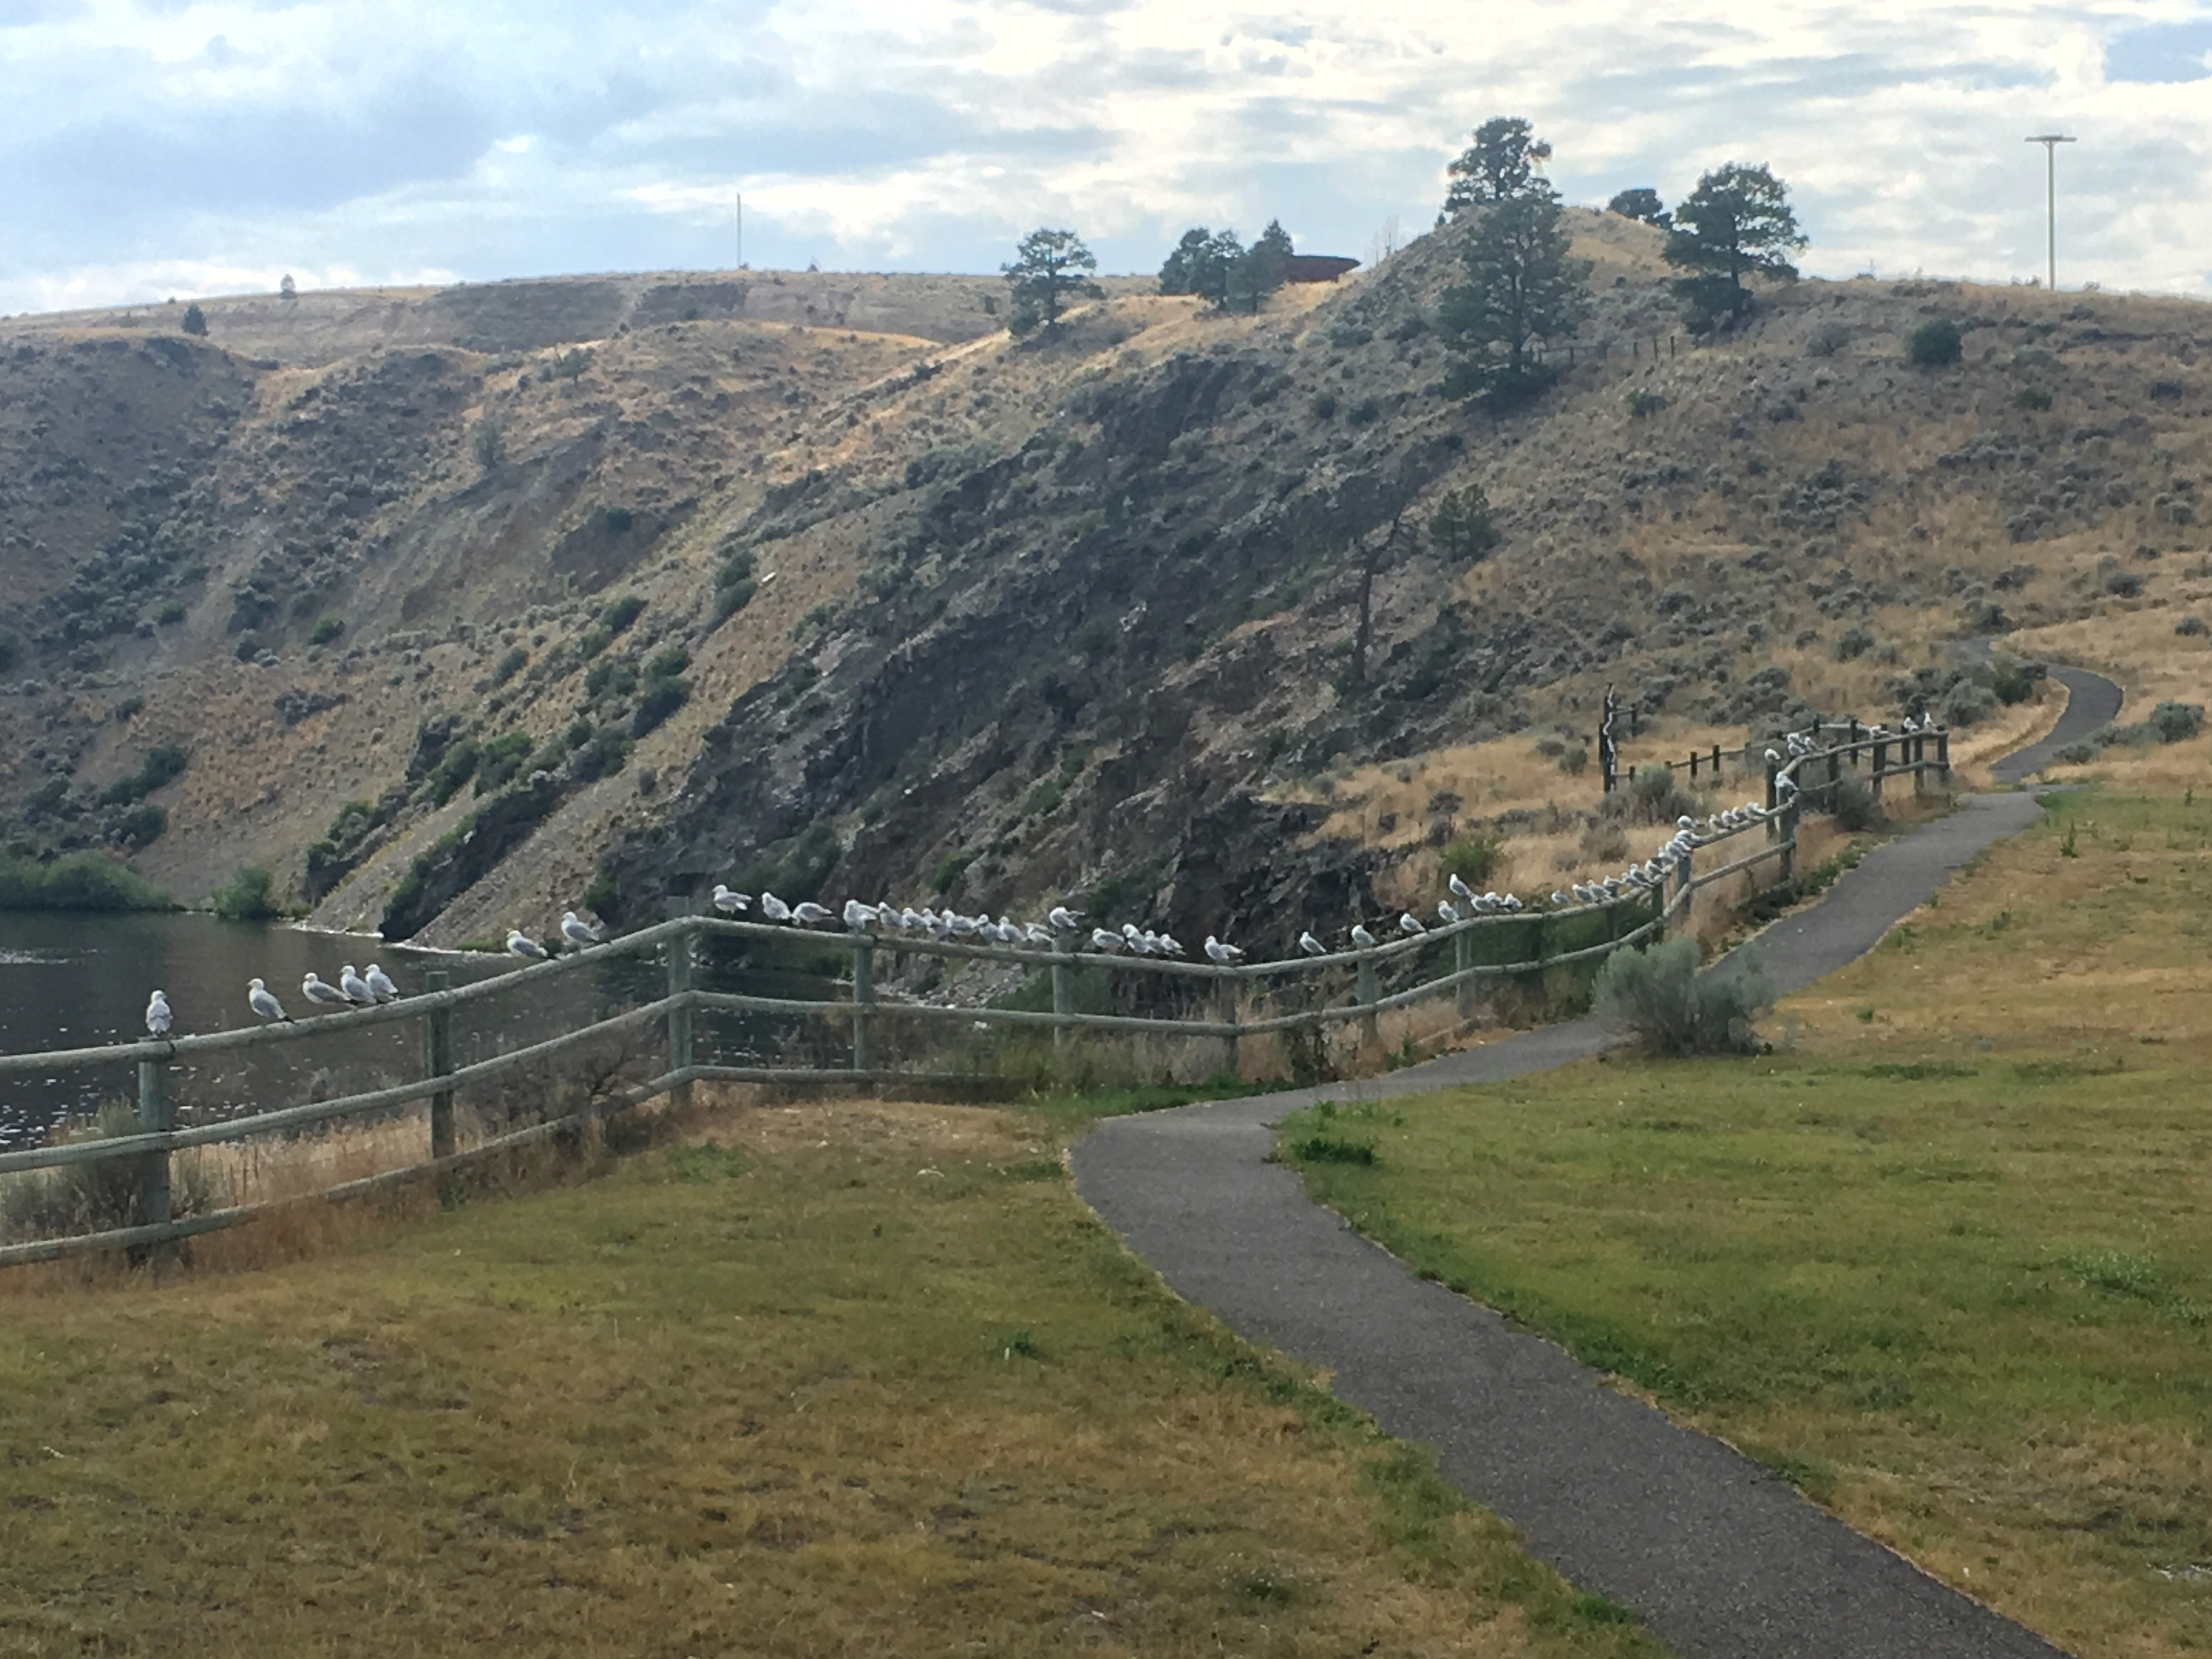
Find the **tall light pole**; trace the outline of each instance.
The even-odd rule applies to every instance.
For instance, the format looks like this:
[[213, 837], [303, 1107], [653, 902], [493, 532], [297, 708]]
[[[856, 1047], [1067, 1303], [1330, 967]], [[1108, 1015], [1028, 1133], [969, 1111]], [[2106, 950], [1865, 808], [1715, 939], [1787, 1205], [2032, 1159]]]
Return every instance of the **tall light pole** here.
[[2055, 240], [2055, 149], [2057, 143], [2078, 142], [2075, 137], [2054, 133], [2029, 136], [2025, 142], [2043, 143], [2046, 149], [2047, 237], [2048, 285], [2053, 291], [2056, 288]]

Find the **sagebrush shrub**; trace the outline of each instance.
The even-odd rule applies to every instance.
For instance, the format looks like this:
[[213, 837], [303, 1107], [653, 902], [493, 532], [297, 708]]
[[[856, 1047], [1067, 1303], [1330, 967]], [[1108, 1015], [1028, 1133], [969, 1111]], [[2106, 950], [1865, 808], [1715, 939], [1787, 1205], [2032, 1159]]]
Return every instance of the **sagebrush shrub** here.
[[1600, 1020], [1621, 1033], [1640, 1051], [1655, 1058], [1759, 1053], [1755, 1021], [1771, 1009], [1776, 995], [1756, 957], [1741, 950], [1707, 974], [1698, 974], [1699, 951], [1693, 939], [1676, 938], [1644, 949], [1617, 951], [1602, 966], [1594, 987], [1594, 1005]]

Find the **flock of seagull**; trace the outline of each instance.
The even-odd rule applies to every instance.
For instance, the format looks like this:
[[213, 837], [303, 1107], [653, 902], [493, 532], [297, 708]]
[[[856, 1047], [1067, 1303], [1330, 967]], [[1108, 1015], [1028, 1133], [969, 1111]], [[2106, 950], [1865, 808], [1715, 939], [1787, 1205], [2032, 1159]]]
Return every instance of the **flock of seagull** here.
[[[839, 920], [851, 933], [878, 928], [945, 939], [1054, 947], [1062, 939], [1081, 936], [1085, 916], [1064, 905], [1052, 908], [1043, 923], [908, 907], [848, 899], [840, 913], [811, 900], [793, 904], [764, 890], [757, 896], [758, 915], [769, 922], [811, 928]], [[1686, 814], [1678, 818], [1674, 833], [1650, 859], [1592, 883], [1577, 883], [1548, 896], [1554, 908], [1610, 903], [1626, 893], [1663, 892], [1667, 874], [1695, 848], [1780, 814], [1797, 787], [1786, 773], [1777, 780], [1778, 806], [1769, 810], [1752, 802], [1718, 811], [1702, 822]], [[374, 962], [363, 975], [345, 963], [335, 986], [310, 970], [301, 982], [302, 995], [318, 1006], [362, 1008], [389, 1003], [400, 995], [397, 984]], [[1170, 934], [1125, 923], [1119, 931], [1092, 927], [1087, 942], [1097, 951], [1170, 958], [1188, 957], [1191, 951]], [[1449, 926], [1477, 916], [1516, 914], [1525, 908], [1518, 895], [1492, 890], [1478, 894], [1455, 873], [1448, 881], [1452, 897], [1437, 902], [1437, 923]], [[577, 951], [604, 942], [605, 932], [569, 910], [562, 915], [559, 933]], [[289, 1023], [290, 1017], [261, 978], [249, 981], [247, 1000], [252, 1012], [262, 1019]], [[145, 1012], [146, 1028], [155, 1038], [169, 1036], [175, 1019], [164, 990], [155, 989]], [[713, 908], [725, 917], [738, 917], [754, 908], [756, 898], [718, 883], [712, 894]], [[506, 938], [508, 953], [529, 962], [548, 959], [548, 949], [517, 926]], [[1200, 950], [1208, 960], [1226, 967], [1243, 961], [1246, 951], [1209, 933]], [[1397, 917], [1396, 932], [1407, 939], [1426, 933], [1431, 924], [1409, 910]], [[1309, 929], [1297, 938], [1297, 950], [1310, 957], [1328, 955], [1331, 948]], [[1382, 942], [1366, 926], [1355, 923], [1347, 933], [1352, 948], [1366, 951]], [[1784, 738], [1790, 758], [1819, 752], [1818, 744], [1793, 732]], [[1936, 729], [1932, 720], [1919, 726], [1909, 716], [1903, 723], [1905, 734]], [[1770, 746], [1764, 758], [1779, 763], [1784, 755]], [[1869, 735], [1888, 735], [1877, 726]]]

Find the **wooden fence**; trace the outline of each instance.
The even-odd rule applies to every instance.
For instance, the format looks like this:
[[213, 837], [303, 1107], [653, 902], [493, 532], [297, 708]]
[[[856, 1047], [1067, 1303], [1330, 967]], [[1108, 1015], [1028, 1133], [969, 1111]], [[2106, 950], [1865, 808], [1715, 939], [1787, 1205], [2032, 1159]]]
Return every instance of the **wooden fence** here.
[[[180, 1239], [240, 1224], [296, 1196], [240, 1204], [185, 1217], [173, 1214], [170, 1158], [191, 1148], [301, 1131], [428, 1102], [424, 1159], [308, 1196], [332, 1202], [458, 1170], [472, 1162], [569, 1131], [659, 1095], [687, 1105], [694, 1083], [828, 1084], [975, 1083], [974, 1074], [879, 1066], [875, 1036], [885, 1022], [1038, 1028], [1064, 1037], [1079, 1030], [1219, 1040], [1231, 1069], [1243, 1038], [1358, 1021], [1371, 1036], [1381, 1013], [1449, 995], [1467, 1018], [1480, 984], [1582, 964], [1663, 934], [1685, 915], [1698, 890], [1774, 861], [1773, 887], [1792, 881], [1801, 815], [1862, 771], [1876, 793], [1892, 779], [1948, 785], [1946, 734], [1870, 738], [1854, 721], [1815, 752], [1766, 765], [1766, 805], [1741, 825], [1700, 836], [1691, 853], [1671, 861], [1658, 890], [1632, 886], [1598, 902], [1474, 915], [1411, 936], [1322, 955], [1229, 965], [1082, 951], [1066, 936], [1053, 948], [977, 944], [894, 933], [834, 933], [685, 914], [599, 945], [456, 989], [434, 972], [427, 990], [387, 1005], [228, 1031], [0, 1057], [0, 1079], [136, 1065], [139, 1133], [0, 1153], [0, 1177], [118, 1158], [137, 1161], [137, 1220], [129, 1226], [0, 1244], [0, 1267], [116, 1249], [163, 1252]], [[312, 1042], [317, 1036], [403, 1020], [420, 1027], [422, 1074], [411, 1082], [179, 1127], [167, 1073], [177, 1063], [228, 1050]], [[457, 1147], [454, 1093], [623, 1032], [658, 1025], [665, 1030], [665, 1067], [657, 1074], [583, 1109]], [[549, 979], [625, 957], [656, 957], [665, 972], [663, 995], [556, 1036], [459, 1067], [452, 1064], [453, 1014], [494, 999], [532, 994]], [[797, 1015], [849, 1024], [848, 1063], [842, 1066], [702, 1063], [694, 1057], [694, 1016], [701, 1012]], [[875, 964], [884, 953], [1014, 966], [1050, 977], [1052, 1011], [933, 1004], [878, 995]], [[849, 955], [850, 975], [833, 998], [779, 997], [708, 991], [693, 984], [699, 944], [716, 939]], [[1152, 977], [1212, 1008], [1200, 1017], [1080, 1012], [1074, 1008], [1075, 975], [1083, 969]], [[1239, 1018], [1246, 1002], [1279, 998], [1282, 986], [1325, 988], [1304, 1006], [1259, 1018]], [[1695, 868], [1698, 854], [1763, 830], [1756, 849], [1710, 868]], [[1417, 976], [1448, 942], [1452, 967], [1432, 976]], [[1391, 968], [1417, 975], [1414, 982], [1386, 993], [1382, 975]], [[1351, 1000], [1325, 1000], [1349, 969]]]

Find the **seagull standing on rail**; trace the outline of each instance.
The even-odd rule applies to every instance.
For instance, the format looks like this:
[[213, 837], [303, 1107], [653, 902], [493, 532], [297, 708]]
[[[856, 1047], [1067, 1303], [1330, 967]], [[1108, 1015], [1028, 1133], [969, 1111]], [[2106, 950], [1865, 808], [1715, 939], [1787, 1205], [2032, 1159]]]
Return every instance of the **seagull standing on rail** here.
[[730, 888], [726, 884], [717, 884], [712, 894], [712, 905], [717, 912], [726, 916], [737, 915], [747, 909], [750, 903], [750, 896]]
[[832, 919], [833, 913], [825, 907], [810, 900], [791, 908], [791, 919], [794, 923], [803, 926], [815, 926]]
[[1055, 906], [1048, 913], [1048, 921], [1054, 928], [1064, 931], [1074, 931], [1079, 927], [1083, 917], [1082, 914], [1063, 906]]
[[339, 987], [348, 1002], [356, 1006], [374, 1006], [377, 1000], [370, 986], [356, 970], [353, 965], [349, 963], [342, 968]]
[[1327, 946], [1308, 929], [1303, 932], [1297, 941], [1299, 950], [1310, 956], [1319, 956], [1327, 954]]
[[349, 999], [340, 988], [320, 980], [315, 971], [310, 970], [304, 977], [301, 986], [302, 993], [312, 1001], [318, 1004], [338, 1006], [349, 1006]]
[[563, 912], [561, 921], [561, 932], [565, 939], [578, 948], [584, 948], [601, 942], [602, 932], [583, 921], [572, 910]]
[[1127, 942], [1122, 936], [1101, 927], [1093, 929], [1091, 935], [1091, 942], [1094, 949], [1103, 951], [1115, 951], [1123, 949]]
[[1220, 941], [1210, 933], [1204, 942], [1204, 952], [1212, 962], [1228, 966], [1242, 960], [1245, 953], [1241, 948]]
[[1462, 900], [1472, 902], [1477, 896], [1461, 877], [1455, 873], [1449, 878], [1449, 885], [1451, 892]]
[[166, 1037], [171, 1031], [173, 1017], [164, 990], [156, 989], [151, 994], [145, 1014], [145, 1024], [149, 1033], [157, 1037]]
[[759, 902], [763, 917], [770, 922], [782, 923], [789, 921], [793, 915], [791, 908], [770, 891], [764, 889], [760, 896]]
[[1350, 937], [1355, 945], [1363, 949], [1374, 947], [1377, 942], [1376, 937], [1363, 925], [1355, 925], [1351, 931]]
[[1417, 917], [1409, 912], [1401, 914], [1398, 923], [1401, 932], [1409, 936], [1423, 933], [1426, 931], [1425, 924]]
[[368, 988], [380, 1004], [388, 1003], [398, 997], [398, 990], [396, 983], [388, 977], [376, 963], [370, 963], [364, 976]]
[[249, 984], [249, 1004], [253, 1012], [264, 1018], [290, 1023], [289, 1016], [286, 1014], [276, 997], [266, 989], [263, 979], [252, 978]]
[[526, 934], [518, 927], [511, 931], [506, 941], [506, 947], [510, 953], [522, 958], [532, 960], [545, 960], [548, 954], [543, 946]]

